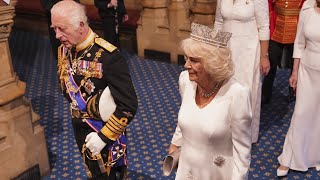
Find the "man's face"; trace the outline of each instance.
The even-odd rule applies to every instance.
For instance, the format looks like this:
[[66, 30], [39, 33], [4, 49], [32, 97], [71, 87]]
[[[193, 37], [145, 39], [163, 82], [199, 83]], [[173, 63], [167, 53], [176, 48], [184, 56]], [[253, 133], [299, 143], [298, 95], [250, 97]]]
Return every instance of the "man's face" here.
[[77, 28], [76, 28], [69, 23], [69, 19], [63, 16], [52, 14], [51, 18], [52, 24], [51, 26], [54, 30], [56, 34], [56, 39], [59, 39], [62, 44], [67, 48], [70, 48], [75, 46], [80, 42], [81, 38], [80, 26]]

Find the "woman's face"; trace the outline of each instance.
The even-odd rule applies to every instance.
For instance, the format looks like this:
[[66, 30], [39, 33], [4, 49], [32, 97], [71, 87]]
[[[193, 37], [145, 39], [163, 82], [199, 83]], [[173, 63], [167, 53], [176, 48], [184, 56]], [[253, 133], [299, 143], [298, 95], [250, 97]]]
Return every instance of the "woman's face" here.
[[197, 83], [202, 81], [208, 75], [205, 70], [204, 68], [203, 61], [199, 58], [197, 58], [189, 56], [187, 54], [183, 57], [185, 58], [185, 63], [184, 67], [188, 70], [189, 76], [190, 81], [195, 81]]

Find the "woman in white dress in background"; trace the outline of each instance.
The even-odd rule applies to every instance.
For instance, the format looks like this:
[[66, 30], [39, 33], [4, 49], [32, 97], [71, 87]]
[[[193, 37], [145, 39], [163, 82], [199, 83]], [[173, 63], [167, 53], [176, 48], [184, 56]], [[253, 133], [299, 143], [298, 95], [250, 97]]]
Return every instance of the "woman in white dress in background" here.
[[285, 139], [282, 153], [278, 158], [280, 165], [277, 171], [277, 176], [284, 176], [288, 174], [289, 169], [300, 171], [306, 171], [311, 167], [315, 167], [317, 171], [320, 171], [320, 141], [318, 140], [320, 136], [320, 30], [320, 0], [307, 0], [304, 4], [300, 12], [297, 32], [294, 47], [294, 54], [293, 52], [294, 64], [292, 74], [289, 81], [291, 87], [296, 88], [296, 102], [290, 126]]
[[247, 179], [248, 171], [250, 163], [251, 151], [251, 131], [247, 130], [251, 128], [251, 110], [249, 96], [249, 89], [238, 83], [235, 79], [231, 78], [234, 72], [229, 50], [226, 46], [231, 35], [228, 33], [216, 31], [200, 24], [192, 23], [191, 30], [191, 37], [182, 41], [181, 47], [185, 54], [185, 67], [188, 71], [184, 71], [180, 74], [179, 83], [179, 88], [182, 99], [181, 105], [178, 116], [178, 123], [169, 148], [169, 153], [171, 153], [181, 146], [181, 150], [176, 177], [176, 180], [216, 180]]
[[214, 28], [220, 30], [233, 33], [229, 43], [229, 47], [232, 53], [232, 58], [235, 68], [235, 72], [234, 77], [243, 85], [249, 88], [251, 93], [251, 103], [253, 116], [252, 123], [252, 144], [258, 141], [260, 119], [261, 99], [262, 75], [267, 75], [270, 69], [270, 65], [268, 55], [268, 48], [270, 32], [269, 27], [269, 17], [268, 0], [217, 0], [217, 5]]

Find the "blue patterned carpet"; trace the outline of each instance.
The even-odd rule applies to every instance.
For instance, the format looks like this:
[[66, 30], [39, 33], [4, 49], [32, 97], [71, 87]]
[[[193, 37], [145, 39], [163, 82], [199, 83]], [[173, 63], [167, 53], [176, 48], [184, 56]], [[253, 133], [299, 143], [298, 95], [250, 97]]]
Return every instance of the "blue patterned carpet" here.
[[[44, 180], [51, 179], [87, 179], [82, 165], [82, 161], [74, 140], [67, 101], [61, 95], [56, 76], [56, 61], [52, 56], [48, 37], [31, 32], [19, 30], [14, 30], [9, 39], [13, 64], [14, 69], [22, 81], [27, 83], [26, 97], [31, 99], [34, 111], [41, 116], [40, 124], [44, 125], [51, 169], [51, 173], [43, 178]], [[129, 145], [129, 180], [165, 180], [174, 179], [174, 175], [167, 177], [162, 175], [161, 165], [175, 128], [180, 101], [180, 96], [178, 92], [178, 77], [183, 68], [177, 65], [152, 61], [148, 59], [139, 59], [136, 54], [123, 53], [127, 57], [135, 87], [139, 100], [139, 108], [137, 114], [128, 129]], [[250, 170], [249, 179], [276, 179], [277, 158], [281, 152], [284, 139], [289, 126], [294, 103], [286, 103], [287, 89], [287, 81], [289, 74], [289, 70], [280, 70], [275, 82], [273, 103], [262, 107], [260, 141], [253, 146], [252, 153], [252, 161]], [[320, 179], [320, 173], [311, 167], [307, 173], [290, 171], [288, 177], [282, 179]]]

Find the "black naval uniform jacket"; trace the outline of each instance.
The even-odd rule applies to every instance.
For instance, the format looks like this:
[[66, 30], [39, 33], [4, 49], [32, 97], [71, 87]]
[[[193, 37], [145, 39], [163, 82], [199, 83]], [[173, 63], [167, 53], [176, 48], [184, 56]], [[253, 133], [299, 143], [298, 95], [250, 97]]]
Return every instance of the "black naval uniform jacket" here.
[[[96, 7], [97, 7], [99, 11], [99, 15], [103, 18], [108, 17], [115, 17], [115, 13], [118, 13], [119, 18], [122, 18], [124, 14], [125, 16], [126, 12], [127, 14], [124, 2], [124, 0], [118, 0], [118, 5], [116, 9], [116, 11], [114, 7], [110, 7], [109, 9], [108, 4], [109, 4], [111, 0], [94, 0], [94, 3]], [[120, 21], [119, 21], [120, 23], [122, 22]], [[120, 20], [122, 19], [118, 19]]]
[[[66, 71], [63, 68], [63, 56], [67, 57], [65, 60], [72, 64], [73, 59], [83, 56], [83, 57], [77, 60], [87, 61], [91, 62], [95, 61], [102, 64], [102, 78], [92, 77], [86, 79], [91, 81], [92, 92], [85, 89], [82, 85], [80, 89], [83, 98], [87, 103], [87, 110], [86, 114], [98, 121], [102, 121], [99, 112], [104, 111], [98, 107], [100, 95], [106, 87], [109, 87], [112, 96], [116, 105], [116, 108], [113, 114], [98, 134], [101, 139], [107, 144], [101, 152], [105, 163], [108, 162], [108, 151], [107, 146], [112, 145], [119, 136], [119, 132], [123, 131], [133, 118], [137, 110], [138, 103], [137, 102], [137, 98], [132, 81], [126, 60], [120, 53], [117, 48], [101, 38], [97, 37], [90, 29], [90, 33], [94, 34], [94, 39], [78, 52], [73, 48], [68, 52], [64, 52], [62, 45], [59, 47], [58, 68], [58, 74], [63, 92], [64, 95], [71, 104], [72, 101], [66, 89], [62, 73]], [[83, 144], [85, 143], [85, 139], [88, 134], [95, 131], [86, 123], [85, 123], [81, 117], [72, 117], [72, 122], [75, 138], [80, 151], [81, 152]], [[93, 176], [101, 174], [98, 164], [87, 160], [86, 164], [87, 164]], [[84, 77], [77, 69], [73, 76], [76, 83], [79, 86]], [[116, 128], [117, 132], [109, 128], [108, 124], [112, 123], [113, 128]], [[91, 48], [89, 44], [93, 44]]]
[[119, 29], [119, 27], [122, 23], [122, 19], [125, 14], [127, 14], [124, 2], [124, 0], [118, 0], [118, 5], [116, 9], [113, 7], [108, 7], [109, 2], [110, 4], [110, 0], [94, 0], [94, 5], [98, 8], [99, 14], [102, 19], [102, 21], [104, 32], [104, 39], [118, 47], [120, 47], [119, 33], [117, 33], [115, 29]]

